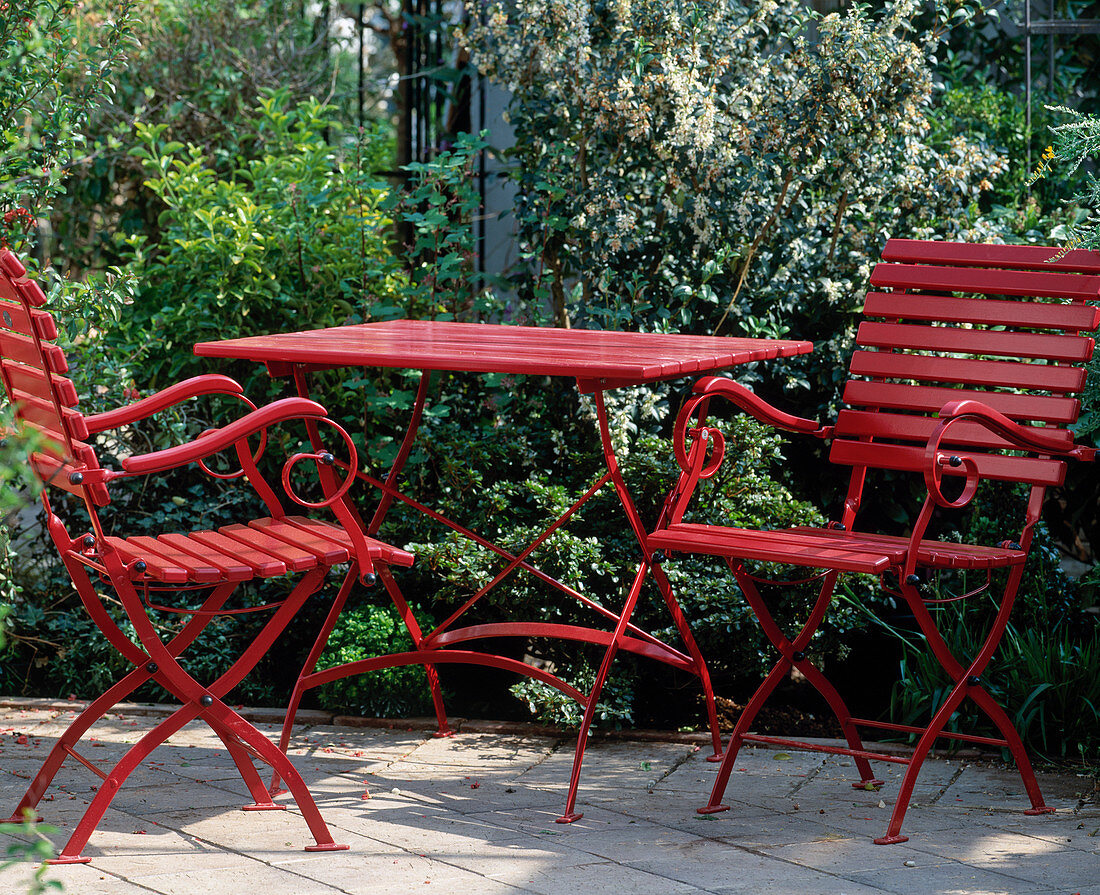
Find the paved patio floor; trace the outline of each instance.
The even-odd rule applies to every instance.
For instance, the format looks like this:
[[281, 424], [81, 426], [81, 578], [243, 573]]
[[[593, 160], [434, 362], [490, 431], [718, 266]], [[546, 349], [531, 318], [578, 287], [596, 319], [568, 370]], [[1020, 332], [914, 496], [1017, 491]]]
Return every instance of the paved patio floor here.
[[[1100, 895], [1100, 811], [1087, 778], [1047, 775], [1042, 781], [1055, 815], [1025, 817], [1026, 801], [1014, 771], [955, 759], [928, 763], [904, 829], [912, 837], [905, 845], [875, 846], [870, 840], [885, 829], [901, 768], [880, 764], [887, 785], [878, 793], [852, 790], [853, 767], [848, 759], [760, 749], [744, 750], [728, 790], [729, 813], [700, 816], [715, 770], [697, 744], [594, 741], [585, 763], [577, 824], [558, 825], [573, 752], [569, 739], [468, 732], [440, 740], [421, 730], [385, 730], [319, 725], [298, 728], [292, 752], [337, 840], [351, 845], [349, 851], [314, 855], [301, 849], [312, 840], [298, 811], [243, 813], [246, 790], [213, 734], [195, 722], [155, 753], [119, 793], [87, 849], [91, 864], [49, 868], [66, 892], [120, 895], [254, 893], [447, 893], [451, 895], [513, 893], [773, 893], [799, 895], [1082, 893]], [[0, 797], [12, 808], [71, 714], [60, 710], [0, 708]], [[63, 769], [40, 811], [59, 830], [50, 837], [60, 847], [93, 794], [98, 779], [76, 763]], [[107, 769], [157, 719], [123, 714], [97, 724], [83, 753]], [[0, 892], [21, 893], [31, 868], [23, 865], [0, 872]]]

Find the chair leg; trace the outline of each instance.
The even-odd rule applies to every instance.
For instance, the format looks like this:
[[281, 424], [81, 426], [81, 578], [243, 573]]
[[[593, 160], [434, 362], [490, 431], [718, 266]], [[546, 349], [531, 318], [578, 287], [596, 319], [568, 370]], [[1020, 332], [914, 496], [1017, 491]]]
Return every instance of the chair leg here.
[[723, 752], [714, 694], [709, 672], [704, 658], [696, 643], [687, 620], [672, 591], [671, 585], [662, 567], [658, 564], [654, 564], [651, 569], [656, 582], [672, 618], [692, 660], [703, 690], [709, 730], [710, 729], [713, 753], [705, 759], [710, 762], [722, 761]]
[[[754, 582], [744, 571], [740, 564], [730, 563], [731, 568], [766, 637], [782, 655], [788, 667], [796, 667], [825, 700], [840, 725], [849, 749], [862, 751], [863, 745], [851, 713], [837, 691], [820, 670], [805, 657], [805, 651], [827, 612], [839, 573], [834, 570], [826, 574], [808, 620], [793, 641], [787, 639], [775, 621]], [[862, 778], [852, 784], [856, 789], [882, 785], [882, 781], [875, 778], [867, 758], [854, 755], [853, 760]]]
[[[35, 808], [64, 763], [66, 757], [93, 724], [101, 718], [115, 705], [156, 675], [147, 666], [148, 656], [118, 631], [117, 636], [111, 641], [122, 647], [127, 658], [139, 666], [119, 680], [84, 709], [57, 741], [14, 812], [10, 822], [23, 822], [26, 810]], [[75, 573], [73, 580], [83, 601], [97, 624], [109, 634], [115, 627], [103, 610], [83, 567], [70, 562], [70, 572]], [[212, 620], [211, 616], [196, 616], [189, 620], [167, 645], [168, 650], [177, 656], [195, 640]], [[200, 607], [205, 611], [212, 611], [222, 607], [237, 585], [229, 585], [214, 589]]]
[[641, 591], [649, 566], [644, 560], [638, 570], [629, 592], [611, 640], [607, 648], [588, 697], [578, 736], [565, 809], [562, 815], [556, 819], [556, 823], [571, 823], [583, 818], [583, 813], [574, 812], [580, 775], [589, 732], [594, 719], [598, 701]]
[[[304, 678], [313, 673], [350, 594], [358, 573], [358, 566], [353, 563], [349, 569], [328, 612], [320, 630], [300, 671], [292, 691], [279, 738], [279, 750], [285, 754], [288, 749], [294, 721], [306, 688], [303, 683]], [[282, 794], [288, 791], [281, 787], [279, 774], [275, 772], [268, 789], [271, 796]]]
[[87, 863], [92, 858], [82, 856], [81, 853], [121, 786], [137, 766], [143, 761], [162, 743], [200, 713], [197, 706], [184, 706], [155, 727], [130, 748], [103, 781], [92, 801], [57, 858], [49, 860], [49, 864]]

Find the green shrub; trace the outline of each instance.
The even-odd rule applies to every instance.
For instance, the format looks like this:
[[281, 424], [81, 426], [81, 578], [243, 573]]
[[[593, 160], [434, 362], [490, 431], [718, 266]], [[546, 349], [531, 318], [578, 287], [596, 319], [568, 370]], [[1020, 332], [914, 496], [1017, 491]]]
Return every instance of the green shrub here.
[[[394, 718], [429, 713], [433, 708], [425, 670], [421, 666], [406, 666], [378, 670], [325, 684], [319, 689], [317, 698], [322, 707], [335, 712]], [[405, 652], [413, 649], [413, 641], [393, 606], [363, 605], [344, 610], [331, 636], [326, 649], [317, 666], [318, 670], [390, 653]], [[423, 626], [430, 624], [430, 617], [414, 606], [414, 611]]]

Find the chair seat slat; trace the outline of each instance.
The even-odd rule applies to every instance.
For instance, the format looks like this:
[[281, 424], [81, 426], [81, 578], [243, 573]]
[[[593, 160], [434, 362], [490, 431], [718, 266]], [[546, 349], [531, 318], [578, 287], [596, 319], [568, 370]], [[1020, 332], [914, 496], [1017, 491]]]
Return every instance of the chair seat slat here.
[[1027, 328], [1075, 331], [1092, 331], [1100, 322], [1100, 309], [1079, 303], [1065, 304], [1042, 302], [989, 299], [969, 299], [950, 296], [873, 291], [866, 294], [863, 312], [867, 317], [885, 317], [898, 319], [1017, 326]]
[[[852, 572], [880, 573], [902, 562], [909, 547], [909, 538], [801, 527], [775, 530], [755, 530], [694, 523], [678, 523], [653, 533], [647, 540], [648, 549], [664, 549], [821, 568], [826, 560], [829, 567]], [[981, 569], [1011, 566], [1023, 562], [1027, 555], [1021, 551], [998, 547], [929, 540], [921, 540], [918, 549], [918, 563], [942, 568]]]
[[[287, 516], [287, 522], [310, 534], [319, 536], [333, 542], [350, 551], [352, 542], [344, 529], [326, 523], [320, 520], [299, 516]], [[386, 564], [410, 567], [414, 562], [413, 554], [367, 536], [366, 541], [372, 559], [380, 560]]]
[[1093, 346], [1092, 338], [1070, 335], [1012, 332], [950, 327], [876, 322], [862, 322], [857, 332], [856, 342], [859, 346], [1007, 356], [1078, 363], [1086, 361], [1091, 357]]
[[318, 557], [314, 554], [265, 532], [260, 528], [242, 524], [233, 524], [218, 528], [219, 533], [228, 538], [239, 543], [246, 549], [253, 549], [276, 558], [292, 571], [304, 571], [317, 567]]
[[157, 541], [174, 548], [193, 557], [200, 562], [213, 566], [221, 572], [224, 581], [245, 581], [253, 579], [255, 571], [252, 566], [243, 562], [237, 557], [195, 540], [188, 534], [163, 534], [157, 536]]
[[[287, 564], [276, 556], [257, 547], [232, 538], [215, 531], [199, 531], [188, 534], [189, 540], [213, 549], [222, 554], [233, 556], [251, 568], [255, 575], [264, 578], [278, 577], [287, 573], [288, 569]], [[240, 526], [248, 530], [246, 526]]]
[[250, 522], [249, 526], [292, 545], [297, 546], [309, 552], [328, 565], [345, 562], [350, 558], [350, 551], [337, 543], [316, 533], [308, 532], [291, 524], [285, 520], [263, 519]]
[[[873, 442], [861, 442], [838, 438], [833, 441], [829, 456], [831, 462], [852, 466], [862, 466], [920, 473], [927, 468], [924, 447]], [[1065, 462], [1058, 460], [964, 451], [959, 450], [959, 457], [972, 459], [983, 478], [1005, 481], [1017, 481], [1046, 486], [1059, 486], [1065, 481]], [[943, 470], [945, 475], [962, 475], [961, 466], [958, 472], [948, 467]]]
[[[159, 554], [140, 549], [121, 538], [108, 536], [105, 541], [117, 551], [123, 563], [128, 565], [140, 559], [146, 563], [145, 575], [155, 580], [170, 584], [185, 584], [189, 582], [189, 574], [187, 570], [179, 565], [175, 565], [165, 559]], [[134, 577], [141, 577], [141, 573], [134, 572]]]
[[1083, 301], [1100, 299], [1100, 275], [1081, 275], [1057, 272], [1043, 272], [929, 265], [879, 263], [872, 272], [870, 279], [872, 286], [974, 294], [1024, 296], [1047, 298], [1067, 298]]
[[1069, 397], [1045, 396], [941, 387], [926, 385], [911, 385], [873, 381], [850, 380], [845, 386], [844, 401], [848, 404], [857, 407], [921, 411], [927, 413], [936, 413], [948, 402], [964, 400], [978, 400], [1021, 423], [1029, 421], [1063, 424], [1073, 423], [1079, 414], [1080, 400]]
[[897, 353], [886, 351], [857, 351], [853, 354], [849, 372], [856, 375], [935, 382], [1063, 392], [1080, 392], [1084, 386], [1087, 371], [1082, 367], [969, 358], [957, 358]]
[[158, 538], [147, 536], [134, 536], [126, 539], [127, 543], [142, 554], [142, 558], [147, 560], [149, 556], [156, 557], [170, 565], [185, 569], [188, 574], [188, 581], [197, 584], [211, 584], [220, 582], [225, 580], [223, 572], [211, 564], [197, 558]]

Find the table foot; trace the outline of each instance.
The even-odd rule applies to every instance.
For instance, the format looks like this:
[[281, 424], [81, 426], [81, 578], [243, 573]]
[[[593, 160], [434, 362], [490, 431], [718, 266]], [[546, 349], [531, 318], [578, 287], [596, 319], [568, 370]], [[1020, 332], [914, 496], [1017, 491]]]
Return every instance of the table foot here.
[[574, 812], [574, 813], [565, 814], [555, 820], [556, 823], [563, 824], [567, 824], [575, 822], [584, 817], [583, 813], [578, 813]]
[[78, 855], [66, 855], [62, 854], [54, 858], [48, 859], [44, 863], [51, 865], [86, 864], [91, 862], [92, 858]]
[[448, 728], [438, 730], [433, 733], [433, 737], [438, 738], [449, 738], [455, 736], [456, 731]]
[[854, 789], [870, 791], [876, 791], [884, 785], [884, 781], [877, 779], [869, 779], [856, 782], [852, 782], [851, 785]]
[[287, 810], [287, 806], [285, 805], [270, 803], [252, 803], [241, 806], [241, 811], [267, 811], [276, 810], [280, 811]]
[[304, 851], [311, 852], [322, 852], [348, 850], [350, 845], [344, 844], [338, 844], [333, 842], [333, 843], [318, 844], [306, 846], [304, 847]]
[[713, 814], [730, 810], [728, 805], [716, 805], [714, 806], [708, 805], [697, 809], [697, 814]]
[[884, 845], [902, 843], [908, 841], [910, 837], [899, 834], [894, 835], [887, 835], [873, 840], [876, 845]]
[[1024, 815], [1033, 816], [1055, 813], [1055, 808], [1048, 806], [1040, 806], [1028, 809], [1024, 811]]
[[715, 752], [714, 754], [707, 756], [705, 760], [708, 762], [714, 763], [721, 762], [724, 757], [725, 752]]

